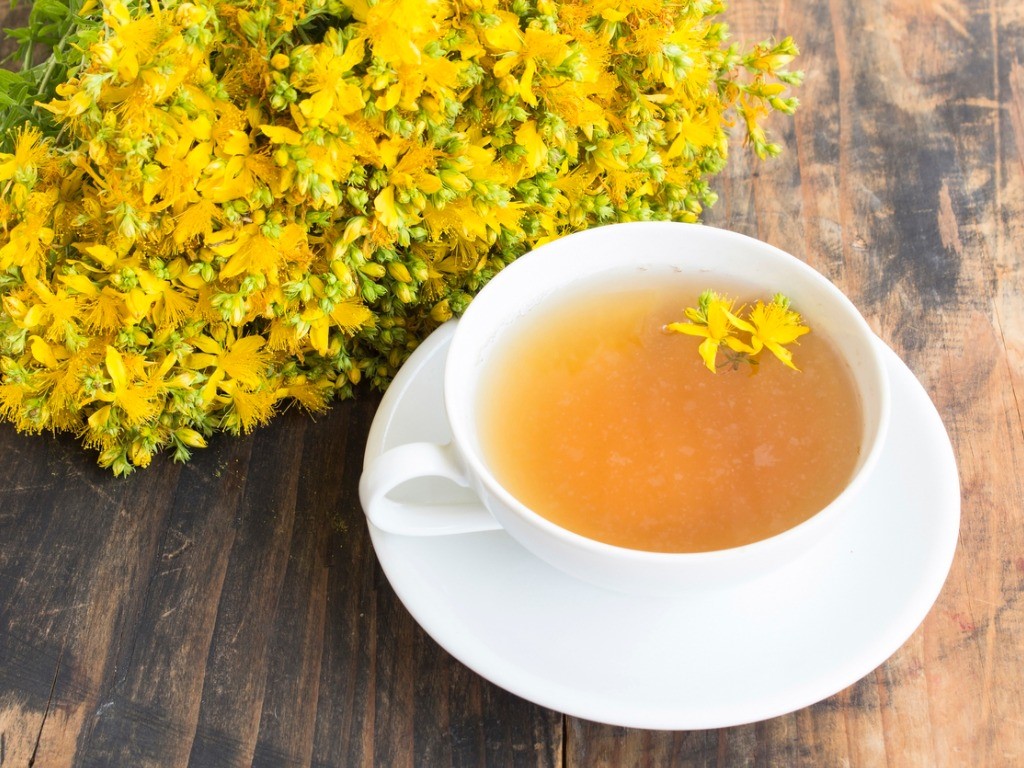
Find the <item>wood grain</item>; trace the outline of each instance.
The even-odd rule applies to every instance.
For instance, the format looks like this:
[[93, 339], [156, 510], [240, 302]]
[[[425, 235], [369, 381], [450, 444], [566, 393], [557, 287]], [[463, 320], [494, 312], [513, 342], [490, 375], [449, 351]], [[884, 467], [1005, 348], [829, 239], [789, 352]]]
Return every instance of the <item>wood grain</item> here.
[[922, 381], [948, 428], [961, 472], [963, 521], [954, 567], [936, 605], [913, 637], [882, 667], [823, 703], [769, 721], [723, 730], [674, 733], [623, 729], [564, 717], [504, 692], [463, 667], [426, 636], [397, 599], [376, 564], [356, 495], [365, 439], [379, 397], [369, 392], [315, 420], [292, 410], [249, 438], [219, 439], [184, 468], [163, 460], [128, 481], [112, 480], [67, 436], [19, 436], [0, 425], [0, 768], [12, 766], [771, 766], [1024, 766], [1024, 249], [1024, 7], [1016, 0], [732, 0], [726, 18], [739, 42], [792, 34], [802, 47], [802, 107], [792, 121], [774, 121], [787, 152], [772, 163], [756, 163], [738, 147], [725, 174], [715, 182], [722, 199], [705, 220], [770, 241], [811, 263], [841, 286]]
[[108, 478], [71, 440], [22, 437], [0, 428], [0, 450], [4, 456], [0, 563], [0, 731], [3, 735], [3, 765], [162, 766], [416, 765], [465, 764], [554, 766], [561, 758], [562, 718], [490, 686], [442, 652], [412, 621], [376, 568], [355, 492], [365, 437], [378, 399], [369, 395], [363, 402], [342, 404], [317, 422], [291, 411], [251, 438], [220, 441], [183, 468], [164, 463], [127, 482]]

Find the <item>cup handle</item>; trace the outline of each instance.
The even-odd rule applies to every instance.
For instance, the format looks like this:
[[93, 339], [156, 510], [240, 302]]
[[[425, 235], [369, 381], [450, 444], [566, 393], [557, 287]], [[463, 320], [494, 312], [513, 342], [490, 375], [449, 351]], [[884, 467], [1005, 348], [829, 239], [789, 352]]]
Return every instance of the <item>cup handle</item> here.
[[395, 502], [386, 495], [402, 483], [416, 478], [434, 476], [448, 479], [464, 487], [469, 487], [469, 482], [451, 444], [442, 445], [424, 442], [401, 445], [389, 450], [372, 460], [364, 469], [359, 486], [360, 499], [367, 517], [374, 526], [386, 532], [414, 536], [448, 535], [500, 529], [500, 524], [480, 502], [461, 504], [412, 504]]

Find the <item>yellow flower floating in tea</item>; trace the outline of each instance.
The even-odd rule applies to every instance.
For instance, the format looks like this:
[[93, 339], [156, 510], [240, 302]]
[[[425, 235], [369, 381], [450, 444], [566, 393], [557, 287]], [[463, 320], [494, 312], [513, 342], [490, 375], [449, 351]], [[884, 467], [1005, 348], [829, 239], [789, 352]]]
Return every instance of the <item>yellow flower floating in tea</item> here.
[[753, 347], [741, 341], [735, 334], [741, 327], [736, 324], [733, 309], [734, 301], [711, 291], [706, 291], [700, 295], [698, 306], [685, 309], [685, 314], [690, 323], [672, 323], [665, 326], [671, 331], [703, 338], [698, 350], [709, 370], [716, 372], [716, 363], [720, 346], [724, 344], [735, 353], [754, 355]]
[[[708, 369], [713, 373], [717, 372], [717, 361], [720, 347], [724, 344], [729, 351], [728, 360], [734, 369], [742, 361], [754, 363], [762, 350], [767, 349], [786, 366], [794, 370], [799, 370], [793, 362], [792, 353], [786, 346], [795, 342], [802, 336], [810, 332], [810, 328], [803, 325], [801, 315], [791, 308], [790, 299], [778, 292], [769, 303], [759, 300], [742, 317], [745, 307], [733, 312], [735, 301], [708, 289], [699, 298], [697, 307], [687, 308], [684, 313], [690, 322], [676, 322], [665, 325], [668, 331], [704, 338], [698, 350]], [[741, 331], [749, 336], [745, 343], [738, 335]]]
[[[57, 0], [32, 4], [28, 29], [21, 31], [23, 72], [0, 71], [0, 414], [23, 432], [72, 430], [117, 474], [126, 474], [166, 448], [181, 460], [216, 431], [249, 432], [289, 401], [319, 411], [334, 397], [350, 397], [361, 380], [383, 388], [426, 334], [461, 311], [491, 276], [524, 252], [569, 232], [618, 221], [696, 219], [716, 198], [707, 181], [725, 166], [732, 124], [760, 158], [780, 151], [765, 135], [761, 118], [797, 108], [787, 90], [800, 76], [785, 69], [798, 51], [790, 38], [741, 48], [728, 43], [721, 2], [650, 0], [378, 0]], [[31, 67], [35, 42], [54, 46], [49, 60]], [[783, 344], [769, 333], [760, 344]], [[724, 326], [715, 308], [715, 333]]]

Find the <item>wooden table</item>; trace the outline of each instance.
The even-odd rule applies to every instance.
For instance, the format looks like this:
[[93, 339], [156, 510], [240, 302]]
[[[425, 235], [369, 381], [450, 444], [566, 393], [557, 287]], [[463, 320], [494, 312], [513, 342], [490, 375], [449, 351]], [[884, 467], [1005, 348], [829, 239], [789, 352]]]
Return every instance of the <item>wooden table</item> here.
[[68, 437], [20, 436], [5, 424], [0, 435], [0, 766], [394, 766], [417, 765], [974, 766], [1024, 766], [1024, 424], [1024, 6], [1017, 0], [840, 0], [797, 2], [733, 0], [726, 18], [739, 41], [791, 33], [803, 48], [802, 107], [793, 121], [774, 121], [788, 150], [779, 161], [759, 165], [740, 152], [716, 184], [722, 198], [705, 221], [760, 237], [806, 260], [841, 286], [926, 386], [949, 430], [962, 474], [963, 520], [956, 558], [944, 590], [924, 623], [898, 653], [857, 684], [812, 707], [765, 722], [716, 731], [670, 733], [621, 729], [568, 718], [510, 695], [467, 670], [431, 640], [400, 604], [376, 564], [356, 492], [366, 434], [380, 397], [369, 392], [314, 421], [293, 409], [247, 439], [218, 439], [185, 467], [162, 460], [127, 481], [112, 479]]

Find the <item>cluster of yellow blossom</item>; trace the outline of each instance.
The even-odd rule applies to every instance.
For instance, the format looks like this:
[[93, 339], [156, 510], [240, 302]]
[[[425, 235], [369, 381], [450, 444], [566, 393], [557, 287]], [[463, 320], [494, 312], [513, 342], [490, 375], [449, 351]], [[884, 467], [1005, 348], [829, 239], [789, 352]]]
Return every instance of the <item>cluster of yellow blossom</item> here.
[[714, 198], [707, 179], [725, 165], [731, 114], [759, 156], [777, 153], [759, 123], [766, 112], [794, 110], [786, 90], [798, 77], [784, 69], [797, 52], [790, 39], [741, 50], [727, 44], [721, 3], [705, 0], [155, 0], [87, 0], [78, 11], [81, 33], [72, 43], [82, 58], [43, 106], [59, 132], [46, 137], [32, 124], [19, 129], [0, 158], [0, 416], [25, 431], [72, 430], [118, 475], [148, 464], [156, 451], [169, 448], [181, 460], [215, 431], [250, 431], [289, 399], [316, 411], [363, 379], [383, 387], [422, 338], [440, 323], [460, 313], [489, 276], [532, 247], [568, 232], [609, 222], [654, 219], [694, 220]]
[[[792, 359], [792, 352], [785, 347], [811, 331], [804, 324], [801, 315], [792, 309], [788, 297], [778, 292], [769, 303], [759, 300], [749, 310], [745, 319], [741, 315], [746, 307], [734, 310], [735, 300], [708, 289], [700, 295], [697, 307], [687, 308], [684, 313], [690, 322], [673, 322], [664, 327], [669, 331], [703, 338], [698, 351], [708, 369], [713, 373], [717, 372], [717, 360], [720, 349], [724, 344], [734, 369], [740, 361], [754, 362], [762, 350], [767, 349], [787, 367], [798, 371]], [[748, 333], [748, 343], [742, 340], [736, 332]]]

